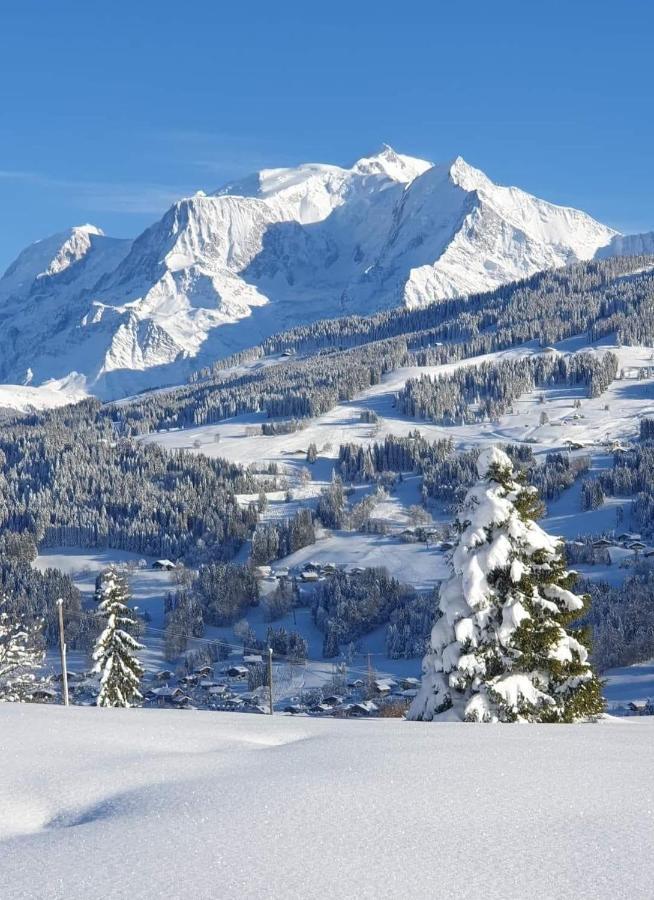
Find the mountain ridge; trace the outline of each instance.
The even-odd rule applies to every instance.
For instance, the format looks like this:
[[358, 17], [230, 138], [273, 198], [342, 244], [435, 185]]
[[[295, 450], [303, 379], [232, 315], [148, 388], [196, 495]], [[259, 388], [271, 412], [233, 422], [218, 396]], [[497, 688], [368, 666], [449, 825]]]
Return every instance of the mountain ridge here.
[[351, 168], [311, 163], [292, 168], [266, 169], [213, 191], [180, 199], [133, 241], [108, 238], [94, 225], [79, 226], [25, 248], [0, 282], [0, 380], [36, 384], [80, 373], [89, 391], [107, 399], [181, 380], [195, 367], [252, 344], [291, 325], [351, 313], [367, 314], [397, 306], [420, 307], [437, 300], [490, 289], [541, 270], [589, 258], [621, 236], [584, 213], [540, 200], [517, 188], [497, 185], [461, 157], [439, 164], [403, 155], [386, 145], [377, 154], [359, 159]]

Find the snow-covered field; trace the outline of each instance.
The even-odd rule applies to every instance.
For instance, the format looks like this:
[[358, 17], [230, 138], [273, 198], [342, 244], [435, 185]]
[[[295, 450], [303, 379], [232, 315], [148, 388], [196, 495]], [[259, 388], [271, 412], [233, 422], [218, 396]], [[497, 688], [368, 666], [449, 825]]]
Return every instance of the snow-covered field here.
[[[389, 434], [403, 436], [418, 428], [424, 436], [432, 440], [451, 437], [459, 447], [486, 446], [493, 443], [529, 441], [535, 453], [564, 448], [569, 439], [590, 448], [603, 446], [606, 441], [630, 439], [637, 436], [640, 418], [654, 414], [654, 378], [635, 378], [636, 367], [652, 365], [652, 347], [618, 347], [609, 343], [602, 343], [601, 351], [610, 350], [618, 355], [620, 368], [625, 370], [625, 379], [616, 379], [599, 398], [586, 399], [582, 388], [555, 388], [525, 393], [514, 405], [514, 412], [502, 415], [496, 422], [454, 426], [441, 426], [403, 416], [395, 407], [395, 396], [410, 377], [445, 375], [460, 367], [478, 365], [484, 362], [520, 357], [536, 352], [536, 344], [532, 344], [439, 366], [400, 368], [384, 376], [380, 383], [362, 392], [352, 400], [337, 405], [327, 413], [311, 421], [304, 430], [288, 435], [246, 436], [246, 427], [265, 421], [264, 414], [243, 415], [217, 424], [152, 434], [142, 438], [172, 449], [181, 448], [246, 464], [284, 463], [292, 468], [302, 464], [309, 443], [314, 442], [323, 458], [335, 458], [341, 443], [351, 442], [365, 444], [382, 439]], [[579, 337], [555, 345], [562, 353], [588, 349]], [[374, 411], [380, 418], [379, 426], [359, 422], [362, 410]], [[542, 411], [548, 414], [549, 424], [539, 425]], [[581, 400], [581, 408], [573, 407], [576, 400]], [[546, 403], [539, 402], [542, 394]]]
[[9, 900], [86, 900], [90, 897], [144, 899], [156, 898], [277, 898], [281, 900], [419, 898], [624, 900], [652, 898], [650, 860], [654, 851], [654, 790], [651, 777], [652, 718], [576, 726], [491, 726], [422, 724], [391, 720], [348, 722], [192, 712], [78, 709], [4, 704], [0, 709], [0, 746], [3, 762], [3, 788], [0, 792], [0, 893]]
[[[380, 383], [308, 423], [306, 428], [293, 434], [268, 436], [245, 433], [249, 426], [263, 422], [264, 415], [244, 415], [214, 425], [149, 434], [142, 439], [170, 449], [183, 449], [262, 468], [273, 462], [288, 475], [293, 488], [294, 504], [311, 502], [331, 479], [340, 445], [351, 442], [366, 445], [390, 435], [405, 436], [417, 427], [426, 438], [433, 440], [451, 437], [458, 448], [481, 447], [507, 442], [528, 442], [535, 454], [542, 456], [549, 451], [566, 449], [568, 440], [583, 446], [579, 453], [592, 457], [591, 474], [611, 465], [610, 442], [637, 438], [640, 418], [654, 414], [654, 378], [635, 378], [638, 368], [652, 365], [652, 348], [643, 347], [618, 347], [605, 341], [598, 352], [610, 350], [619, 356], [619, 369], [626, 377], [615, 380], [599, 398], [587, 399], [582, 388], [555, 388], [524, 394], [514, 405], [514, 410], [493, 422], [444, 427], [404, 416], [395, 408], [395, 396], [410, 377], [445, 375], [456, 368], [535, 353], [538, 348], [533, 344], [440, 366], [399, 369], [386, 375]], [[608, 498], [601, 509], [581, 512], [581, 480], [550, 505], [544, 528], [567, 539], [610, 531], [616, 527], [616, 507], [631, 505], [625, 498]], [[393, 510], [387, 503], [375, 509], [374, 518], [386, 518], [391, 526], [406, 524], [405, 511], [408, 504], [420, 502], [418, 486], [414, 484], [406, 497], [393, 498]], [[580, 338], [573, 338], [556, 345], [562, 353], [589, 349]], [[275, 496], [267, 515], [287, 515], [295, 510]], [[320, 457], [314, 466], [306, 465], [306, 450], [310, 443], [315, 443]], [[359, 421], [362, 410], [374, 411], [380, 418], [376, 426]], [[412, 580], [411, 561], [401, 561], [406, 580]], [[298, 481], [304, 469], [313, 480], [299, 487]], [[547, 412], [549, 424], [539, 425], [542, 412]]]

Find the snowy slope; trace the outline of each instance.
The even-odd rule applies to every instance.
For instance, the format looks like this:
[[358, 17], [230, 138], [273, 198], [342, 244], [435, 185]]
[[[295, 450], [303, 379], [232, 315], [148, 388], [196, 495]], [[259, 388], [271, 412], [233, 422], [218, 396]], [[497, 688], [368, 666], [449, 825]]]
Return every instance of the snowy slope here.
[[626, 235], [615, 235], [607, 246], [599, 248], [596, 254], [596, 258], [605, 258], [613, 256], [638, 255], [645, 255], [654, 253], [654, 232], [645, 232], [645, 233]]
[[384, 148], [379, 154], [361, 159], [350, 168], [318, 164], [266, 170], [208, 196], [201, 192], [179, 201], [133, 242], [111, 240], [89, 225], [42, 241], [22, 253], [0, 282], [0, 380], [23, 384], [32, 374], [35, 383], [80, 372], [93, 392], [109, 398], [183, 380], [190, 370], [293, 324], [353, 312], [366, 313], [398, 305], [418, 306], [458, 294], [487, 289], [541, 269], [591, 257], [616, 234], [583, 213], [543, 202], [515, 188], [500, 187], [459, 158], [448, 164], [434, 165]]
[[27, 412], [54, 408], [79, 402], [88, 395], [82, 386], [76, 385], [73, 377], [64, 385], [54, 382], [37, 387], [17, 385], [0, 385], [0, 410], [10, 410], [20, 412]]
[[17, 900], [87, 900], [91, 897], [145, 899], [163, 897], [226, 898], [277, 898], [387, 900], [394, 898], [473, 898], [589, 900], [651, 898], [650, 859], [654, 850], [653, 803], [650, 767], [654, 720], [642, 719], [576, 726], [492, 726], [416, 724], [396, 720], [344, 721], [172, 711], [108, 710], [2, 704], [0, 708], [0, 743], [3, 759], [3, 789], [0, 793], [0, 841], [4, 896]]

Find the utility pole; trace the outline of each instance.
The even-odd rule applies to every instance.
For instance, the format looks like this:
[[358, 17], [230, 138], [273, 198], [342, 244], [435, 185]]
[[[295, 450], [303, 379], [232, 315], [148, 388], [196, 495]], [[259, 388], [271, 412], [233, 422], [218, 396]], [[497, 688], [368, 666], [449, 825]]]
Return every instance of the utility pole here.
[[273, 651], [270, 646], [268, 649], [268, 671], [269, 693], [269, 700], [270, 710], [269, 714], [273, 716], [273, 667], [272, 663], [273, 659]]
[[63, 700], [64, 706], [69, 707], [68, 682], [66, 654], [66, 647], [64, 637], [63, 604], [63, 598], [57, 600], [59, 628], [59, 636], [62, 676]]

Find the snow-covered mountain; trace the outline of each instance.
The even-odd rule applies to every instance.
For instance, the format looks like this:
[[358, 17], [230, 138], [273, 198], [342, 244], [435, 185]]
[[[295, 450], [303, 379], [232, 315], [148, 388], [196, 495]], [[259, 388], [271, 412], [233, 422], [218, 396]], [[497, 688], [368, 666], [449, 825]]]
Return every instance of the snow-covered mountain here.
[[581, 212], [541, 201], [516, 188], [498, 186], [459, 157], [451, 163], [436, 165], [383, 148], [377, 155], [361, 159], [350, 168], [313, 164], [264, 171], [207, 196], [202, 192], [176, 202], [163, 217], [132, 242], [105, 237], [99, 229], [86, 225], [41, 241], [22, 252], [0, 281], [0, 381], [39, 384], [80, 372], [89, 390], [107, 398], [148, 387], [173, 383], [198, 366], [291, 325], [352, 312], [367, 313], [399, 305], [419, 306], [459, 294], [484, 290], [542, 269], [592, 257], [617, 234]]
[[624, 235], [618, 234], [614, 236], [608, 245], [599, 249], [596, 254], [597, 258], [605, 258], [613, 256], [621, 256], [644, 255], [654, 254], [654, 231], [636, 234]]

